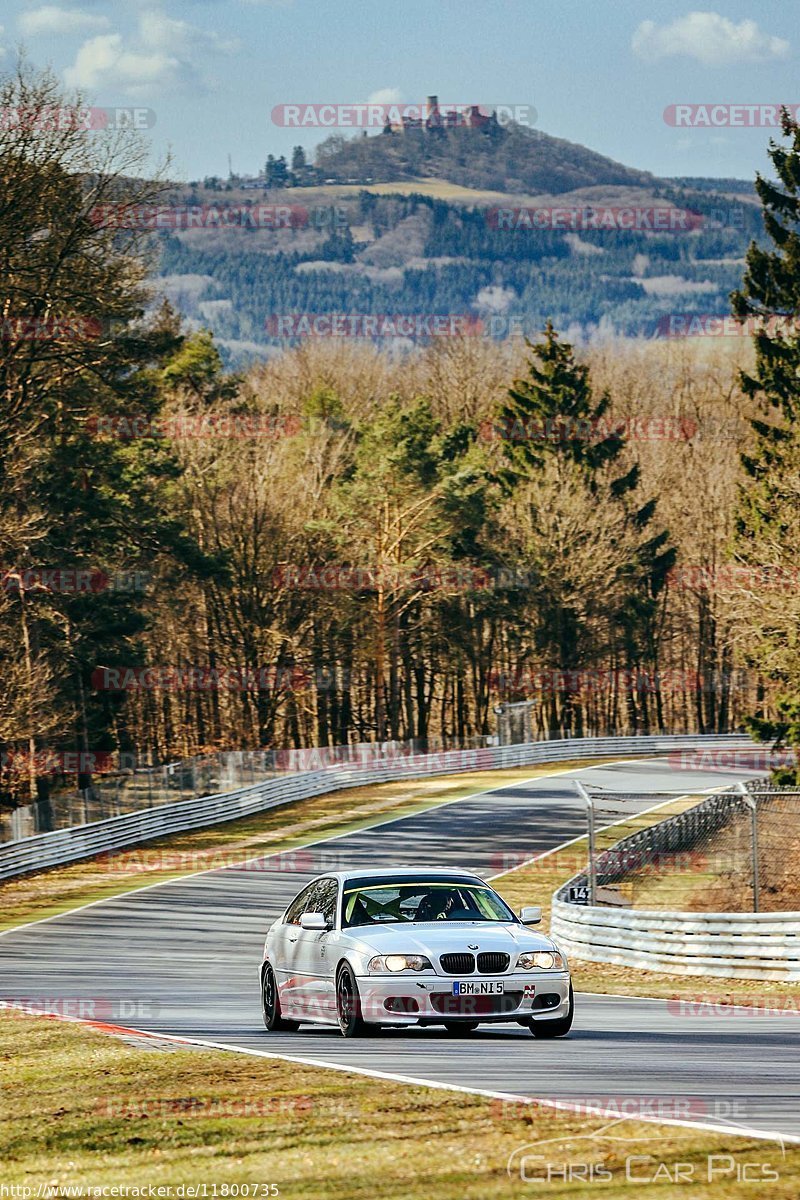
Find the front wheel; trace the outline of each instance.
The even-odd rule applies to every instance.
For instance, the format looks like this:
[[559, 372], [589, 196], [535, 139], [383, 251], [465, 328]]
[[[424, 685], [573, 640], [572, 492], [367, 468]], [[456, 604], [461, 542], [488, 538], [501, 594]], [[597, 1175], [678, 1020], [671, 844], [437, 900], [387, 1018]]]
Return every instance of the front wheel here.
[[569, 995], [569, 1006], [567, 1016], [558, 1019], [537, 1021], [531, 1018], [529, 1025], [530, 1030], [534, 1037], [542, 1039], [562, 1037], [568, 1034], [573, 1024], [574, 1010], [574, 998], [572, 985], [570, 982]]
[[266, 964], [262, 976], [262, 986], [261, 993], [263, 1021], [268, 1032], [295, 1031], [299, 1028], [299, 1021], [282, 1018], [277, 984], [273, 969], [270, 964]]
[[363, 1037], [372, 1032], [373, 1027], [363, 1020], [360, 996], [355, 976], [349, 965], [345, 963], [340, 967], [336, 982], [336, 1006], [339, 1028], [345, 1038]]

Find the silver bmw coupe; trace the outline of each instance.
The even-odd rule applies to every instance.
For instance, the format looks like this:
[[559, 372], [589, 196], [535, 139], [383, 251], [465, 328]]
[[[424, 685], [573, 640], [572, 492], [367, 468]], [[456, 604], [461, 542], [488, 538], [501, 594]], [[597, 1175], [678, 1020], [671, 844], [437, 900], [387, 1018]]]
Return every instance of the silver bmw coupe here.
[[484, 1022], [517, 1022], [537, 1037], [559, 1037], [568, 1034], [573, 1021], [573, 992], [566, 957], [549, 938], [529, 927], [541, 921], [541, 909], [525, 906], [517, 917], [492, 887], [471, 872], [446, 868], [400, 868], [333, 873], [317, 877], [302, 890], [268, 931], [261, 968], [261, 992], [264, 1021], [269, 1032], [296, 1030], [301, 1023], [337, 1024], [345, 1037], [362, 1036], [381, 1026], [443, 1025], [454, 1035], [466, 1034]]

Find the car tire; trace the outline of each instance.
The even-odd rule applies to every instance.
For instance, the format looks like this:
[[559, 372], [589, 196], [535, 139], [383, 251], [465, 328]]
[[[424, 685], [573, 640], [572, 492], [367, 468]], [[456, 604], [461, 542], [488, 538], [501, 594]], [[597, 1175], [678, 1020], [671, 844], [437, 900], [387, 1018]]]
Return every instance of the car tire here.
[[574, 1011], [574, 998], [572, 985], [570, 982], [569, 993], [569, 1006], [567, 1014], [564, 1018], [539, 1020], [531, 1018], [529, 1022], [529, 1028], [534, 1037], [542, 1039], [561, 1037], [565, 1036], [569, 1033], [573, 1023]]
[[367, 1037], [376, 1028], [363, 1020], [361, 1006], [361, 1001], [357, 983], [353, 970], [347, 963], [343, 963], [338, 970], [336, 978], [336, 1008], [339, 1027], [344, 1038]]
[[298, 1030], [300, 1022], [287, 1019], [281, 1016], [280, 1000], [274, 973], [272, 966], [267, 964], [262, 973], [261, 999], [264, 1024], [268, 1032], [292, 1032]]
[[478, 1026], [479, 1022], [475, 1021], [451, 1021], [445, 1023], [445, 1029], [453, 1036], [463, 1037], [473, 1032]]

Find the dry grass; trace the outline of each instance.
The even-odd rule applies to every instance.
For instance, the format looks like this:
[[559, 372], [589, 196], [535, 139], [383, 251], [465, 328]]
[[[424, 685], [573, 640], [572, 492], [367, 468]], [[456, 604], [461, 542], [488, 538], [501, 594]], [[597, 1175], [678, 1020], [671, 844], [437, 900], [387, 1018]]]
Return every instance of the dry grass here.
[[[37, 1190], [41, 1184], [53, 1187], [53, 1200], [70, 1187], [177, 1187], [206, 1184], [208, 1197], [225, 1186], [277, 1184], [280, 1196], [300, 1200], [375, 1200], [498, 1200], [530, 1193], [579, 1198], [587, 1195], [586, 1170], [610, 1172], [610, 1181], [597, 1184], [598, 1194], [611, 1200], [658, 1200], [677, 1194], [663, 1184], [681, 1162], [692, 1175], [691, 1196], [699, 1200], [735, 1200], [766, 1195], [777, 1200], [796, 1197], [800, 1183], [800, 1149], [738, 1136], [627, 1120], [610, 1125], [604, 1118], [383, 1081], [284, 1062], [209, 1051], [153, 1052], [71, 1024], [7, 1013], [0, 1015], [0, 1050], [4, 1079], [0, 1117], [0, 1183]], [[765, 1188], [735, 1180], [746, 1162], [778, 1174]], [[525, 1146], [527, 1176], [554, 1171], [555, 1183], [521, 1182], [518, 1161]], [[626, 1179], [626, 1160], [636, 1155], [634, 1175], [657, 1180], [632, 1185]], [[562, 1182], [566, 1163], [578, 1178]], [[709, 1157], [719, 1174], [708, 1183]], [[506, 1164], [517, 1151], [510, 1177]], [[524, 1049], [535, 1055], [534, 1039]]]
[[[711, 837], [686, 852], [661, 857], [657, 865], [631, 878], [633, 904], [635, 908], [701, 912], [751, 912], [753, 903], [751, 821], [749, 813], [741, 813]], [[797, 797], [786, 796], [763, 802], [758, 810], [760, 879], [759, 908], [765, 912], [790, 912], [800, 910], [800, 808]]]

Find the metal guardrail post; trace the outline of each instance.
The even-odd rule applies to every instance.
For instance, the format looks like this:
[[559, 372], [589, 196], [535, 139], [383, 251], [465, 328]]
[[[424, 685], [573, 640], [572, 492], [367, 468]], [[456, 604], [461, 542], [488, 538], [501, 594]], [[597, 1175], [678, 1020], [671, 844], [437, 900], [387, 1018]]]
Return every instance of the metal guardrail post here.
[[759, 871], [759, 852], [757, 802], [756, 797], [749, 792], [744, 783], [740, 782], [735, 785], [737, 790], [749, 808], [751, 815], [751, 847], [752, 867], [753, 913], [759, 913], [760, 884]]
[[592, 907], [596, 904], [596, 873], [595, 850], [595, 813], [593, 800], [584, 786], [580, 781], [575, 781], [576, 789], [578, 793], [584, 801], [587, 807], [588, 857], [589, 902]]

